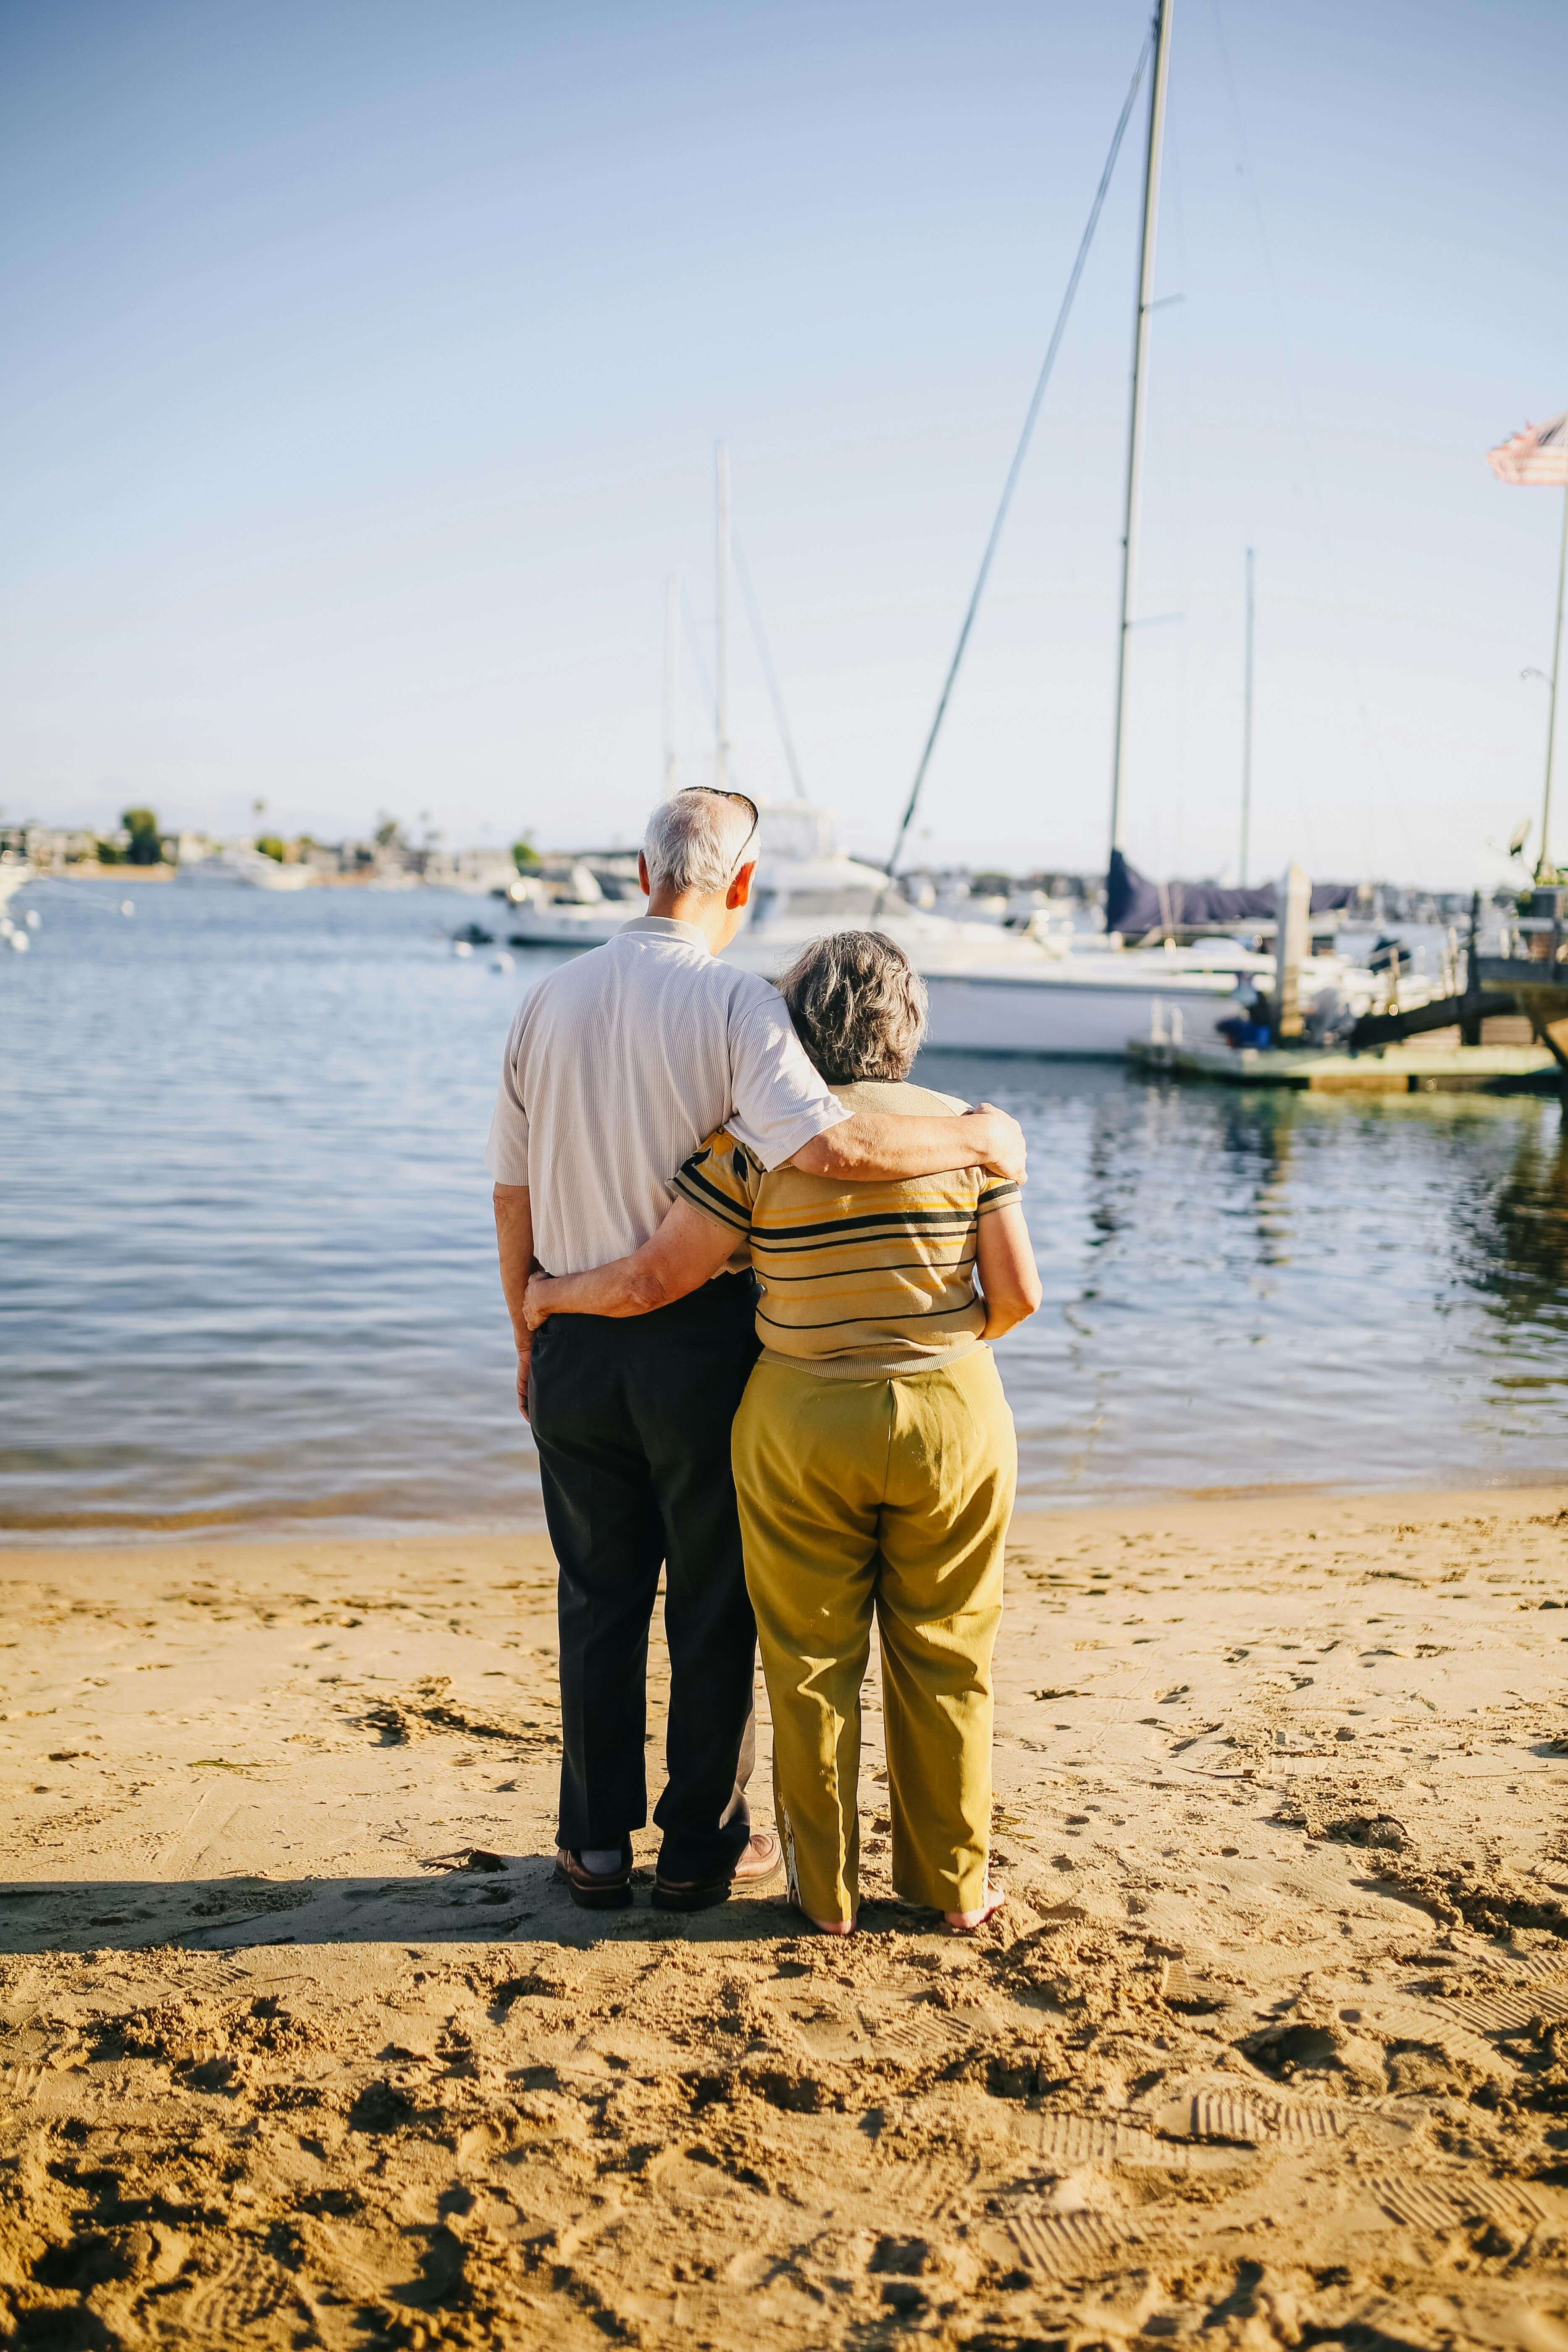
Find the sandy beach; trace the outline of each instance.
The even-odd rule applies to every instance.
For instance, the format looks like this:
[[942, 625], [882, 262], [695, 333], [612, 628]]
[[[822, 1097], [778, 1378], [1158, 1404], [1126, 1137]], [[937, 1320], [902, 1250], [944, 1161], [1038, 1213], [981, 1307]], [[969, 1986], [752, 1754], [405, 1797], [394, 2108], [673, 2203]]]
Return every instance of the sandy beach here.
[[[0, 1933], [0, 2332], [15, 2346], [873, 2346], [910, 2339], [996, 2352], [1190, 2337], [1204, 2344], [1568, 2347], [1568, 1599], [1565, 1489], [1344, 1500], [1287, 1495], [1017, 1519], [1000, 1668], [995, 1822], [1008, 1910], [973, 1942], [890, 1901], [876, 1753], [862, 1783], [873, 1896], [848, 1947], [802, 1935], [781, 1902], [753, 1896], [687, 1922], [649, 1909], [591, 1919], [549, 1883], [557, 1728], [552, 1561], [539, 1537], [208, 1544], [0, 1557], [0, 1754], [6, 1827]], [[771, 1818], [764, 1738], [756, 1810]]]

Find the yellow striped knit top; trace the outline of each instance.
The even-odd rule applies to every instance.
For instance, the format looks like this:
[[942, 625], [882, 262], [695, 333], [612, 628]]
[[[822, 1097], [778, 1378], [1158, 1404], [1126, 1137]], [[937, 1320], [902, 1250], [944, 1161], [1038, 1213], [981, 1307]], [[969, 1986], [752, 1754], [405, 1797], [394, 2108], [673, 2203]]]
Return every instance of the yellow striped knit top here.
[[[974, 1169], [888, 1183], [846, 1183], [783, 1167], [770, 1172], [722, 1129], [709, 1137], [674, 1179], [680, 1197], [746, 1242], [762, 1292], [756, 1324], [764, 1355], [828, 1377], [868, 1378], [903, 1375], [939, 1365], [975, 1347], [986, 1316], [973, 1281], [980, 1215], [1018, 1198], [1018, 1186]], [[963, 1112], [965, 1103], [906, 1083], [868, 1081], [834, 1088], [847, 1110], [919, 1116]]]

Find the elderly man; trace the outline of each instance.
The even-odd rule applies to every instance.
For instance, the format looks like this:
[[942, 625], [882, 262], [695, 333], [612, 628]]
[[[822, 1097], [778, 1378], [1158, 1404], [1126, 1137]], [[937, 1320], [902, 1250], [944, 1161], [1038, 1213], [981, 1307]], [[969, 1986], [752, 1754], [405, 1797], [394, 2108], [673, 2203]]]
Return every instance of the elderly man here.
[[492, 1176], [502, 1284], [517, 1344], [517, 1399], [538, 1445], [547, 1523], [558, 1562], [563, 1739], [557, 1874], [584, 1908], [622, 1907], [630, 1902], [631, 1832], [646, 1823], [646, 1676], [648, 1633], [662, 1562], [670, 1682], [665, 1787], [654, 1817], [663, 1834], [652, 1900], [663, 1908], [697, 1909], [726, 1899], [733, 1884], [769, 1878], [782, 1860], [776, 1837], [752, 1832], [743, 1783], [750, 1771], [754, 1644], [731, 1466], [731, 1425], [756, 1354], [754, 1283], [749, 1270], [725, 1269], [694, 1293], [632, 1320], [558, 1316], [530, 1340], [523, 1299], [531, 1269], [576, 1274], [637, 1250], [664, 1220], [676, 1172], [712, 1129], [727, 1126], [768, 1171], [785, 1165], [842, 1181], [893, 1181], [977, 1165], [1021, 1180], [1025, 1148], [1016, 1122], [987, 1106], [963, 1116], [909, 1118], [845, 1110], [804, 1055], [778, 992], [763, 979], [715, 960], [739, 931], [755, 873], [756, 808], [744, 795], [691, 787], [660, 804], [650, 819], [638, 870], [649, 909], [605, 944], [548, 975], [523, 1003], [510, 1033], [486, 1161]]

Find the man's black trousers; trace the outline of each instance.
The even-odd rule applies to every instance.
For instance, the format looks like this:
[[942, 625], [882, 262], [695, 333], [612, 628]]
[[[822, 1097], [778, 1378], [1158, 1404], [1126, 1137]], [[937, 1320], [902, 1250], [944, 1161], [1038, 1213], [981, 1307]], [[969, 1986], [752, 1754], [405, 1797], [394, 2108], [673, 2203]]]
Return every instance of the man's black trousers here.
[[673, 1305], [636, 1318], [554, 1316], [536, 1334], [531, 1360], [531, 1422], [540, 1457], [547, 1523], [559, 1567], [560, 1668], [563, 1738], [558, 1842], [570, 1849], [613, 1847], [647, 1822], [646, 1675], [649, 1629], [661, 1562], [666, 1565], [665, 1623], [670, 1667], [666, 1788], [656, 1810], [662, 1873], [681, 1882], [724, 1874], [746, 1846], [751, 1823], [736, 1766], [751, 1727], [755, 1631], [745, 1583], [731, 1463], [731, 1426], [756, 1353], [754, 1279], [723, 1275]]

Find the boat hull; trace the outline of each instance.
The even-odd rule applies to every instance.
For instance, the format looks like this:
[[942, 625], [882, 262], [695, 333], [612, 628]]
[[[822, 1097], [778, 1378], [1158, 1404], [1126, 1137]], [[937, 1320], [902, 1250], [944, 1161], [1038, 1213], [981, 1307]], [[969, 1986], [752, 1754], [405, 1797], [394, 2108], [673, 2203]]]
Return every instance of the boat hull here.
[[639, 907], [612, 902], [602, 908], [559, 904], [510, 906], [503, 919], [509, 926], [508, 940], [510, 946], [586, 949], [605, 944], [641, 910]]
[[1101, 978], [1072, 973], [928, 972], [925, 976], [931, 1003], [927, 1044], [932, 1049], [1077, 1058], [1122, 1058], [1132, 1038], [1178, 1034], [1188, 1045], [1221, 1045], [1217, 1023], [1234, 1009], [1234, 984], [1226, 975], [1167, 975], [1162, 986], [1140, 976]]
[[[889, 917], [882, 927], [903, 946], [926, 984], [930, 1007], [927, 1045], [933, 1049], [1086, 1058], [1121, 1058], [1131, 1038], [1179, 1034], [1186, 1044], [1220, 1045], [1217, 1023], [1233, 1010], [1238, 975], [1233, 968], [1189, 968], [1160, 954], [1089, 948], [1074, 952], [1048, 951], [1029, 940], [971, 924], [960, 926], [900, 914]], [[726, 955], [773, 980], [821, 930], [821, 926], [776, 924], [744, 930]], [[1258, 960], [1237, 954], [1235, 962], [1253, 966]]]

